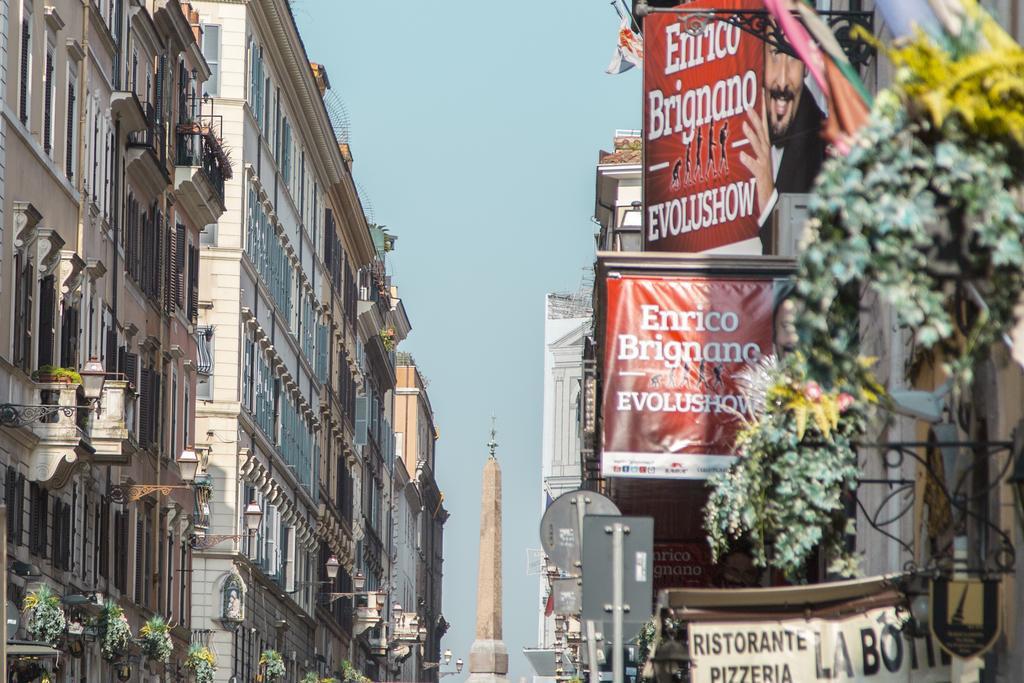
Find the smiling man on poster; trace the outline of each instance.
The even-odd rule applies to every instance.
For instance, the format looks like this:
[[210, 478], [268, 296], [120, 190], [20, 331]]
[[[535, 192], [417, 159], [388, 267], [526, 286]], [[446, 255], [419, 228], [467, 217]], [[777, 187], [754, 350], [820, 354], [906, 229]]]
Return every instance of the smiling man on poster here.
[[740, 161], [749, 170], [756, 180], [759, 214], [759, 235], [764, 253], [770, 253], [771, 243], [768, 221], [780, 193], [809, 193], [823, 162], [826, 144], [821, 134], [825, 116], [817, 104], [805, 80], [805, 66], [801, 60], [785, 53], [766, 42], [764, 46], [764, 67], [763, 84], [767, 112], [748, 111], [748, 120], [743, 123], [743, 134], [750, 142], [752, 153], [740, 152]]

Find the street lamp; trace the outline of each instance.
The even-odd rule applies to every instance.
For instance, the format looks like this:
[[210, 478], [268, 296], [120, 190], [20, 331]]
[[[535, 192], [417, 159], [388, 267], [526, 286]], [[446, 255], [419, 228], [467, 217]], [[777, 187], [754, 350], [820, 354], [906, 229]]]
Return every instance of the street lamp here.
[[1017, 427], [1017, 432], [1014, 436], [1014, 449], [1016, 459], [1013, 472], [1008, 479], [1008, 483], [1013, 487], [1020, 523], [1024, 526], [1024, 425]]
[[331, 554], [326, 563], [326, 573], [329, 579], [333, 581], [337, 577], [340, 567], [340, 563], [335, 555]]
[[690, 659], [685, 648], [677, 639], [670, 637], [666, 637], [661, 640], [651, 658], [656, 683], [670, 683], [677, 680], [676, 676]]
[[79, 373], [82, 379], [82, 388], [85, 398], [98, 402], [102, 394], [102, 391], [105, 381], [106, 370], [103, 364], [97, 358], [93, 357], [82, 368]]
[[362, 571], [357, 569], [356, 573], [353, 577], [353, 587], [355, 592], [362, 592], [365, 587], [366, 578]]
[[452, 657], [452, 652], [450, 649], [446, 649], [443, 654], [444, 661], [445, 665], [450, 664]]
[[200, 461], [195, 451], [189, 446], [184, 449], [178, 456], [177, 461], [182, 479], [187, 482], [194, 482], [199, 468]]
[[404, 610], [401, 604], [397, 601], [392, 604], [392, 611], [395, 621], [398, 622], [400, 621]]
[[251, 534], [255, 534], [258, 530], [261, 524], [263, 513], [261, 508], [255, 500], [250, 500], [245, 509], [243, 514], [247, 531]]
[[463, 668], [464, 664], [463, 660], [460, 658], [456, 660], [456, 673], [461, 673], [461, 672]]

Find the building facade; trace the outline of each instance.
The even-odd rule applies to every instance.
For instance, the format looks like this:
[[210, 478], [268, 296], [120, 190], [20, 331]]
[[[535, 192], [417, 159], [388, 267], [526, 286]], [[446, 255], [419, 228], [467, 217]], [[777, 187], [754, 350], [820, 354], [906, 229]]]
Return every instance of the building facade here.
[[[115, 666], [132, 666], [133, 681], [144, 675], [169, 680], [180, 669], [191, 634], [191, 538], [205, 526], [203, 511], [195, 505], [197, 491], [183, 480], [176, 461], [195, 444], [194, 398], [202, 364], [196, 335], [200, 230], [223, 214], [223, 184], [232, 167], [197, 93], [211, 73], [201, 51], [201, 21], [193, 6], [175, 1], [43, 2], [27, 0], [5, 9], [6, 66], [18, 76], [3, 83], [5, 162], [17, 164], [18, 174], [5, 174], [0, 270], [10, 296], [0, 312], [0, 383], [3, 402], [13, 404], [0, 427], [10, 567], [7, 599], [20, 607], [27, 593], [43, 582], [64, 599], [70, 619], [79, 625], [95, 615], [105, 599], [120, 605], [134, 633], [153, 614], [169, 621], [176, 654], [167, 666], [149, 664], [127, 650], [107, 662], [91, 640], [78, 658], [40, 660], [43, 667], [70, 681], [111, 679]], [[90, 369], [105, 379], [97, 402], [86, 396]], [[21, 671], [26, 665], [13, 650], [8, 667]]]
[[416, 619], [420, 647], [413, 679], [401, 680], [436, 681], [442, 663], [440, 642], [449, 626], [442, 613], [443, 549], [444, 525], [448, 518], [448, 512], [444, 507], [444, 497], [436, 481], [436, 445], [439, 435], [427, 389], [428, 383], [411, 355], [401, 354], [398, 360], [395, 406], [395, 426], [400, 462], [395, 468], [404, 467], [406, 476], [415, 485], [420, 508], [410, 521], [416, 524], [415, 583], [415, 601], [402, 607]]

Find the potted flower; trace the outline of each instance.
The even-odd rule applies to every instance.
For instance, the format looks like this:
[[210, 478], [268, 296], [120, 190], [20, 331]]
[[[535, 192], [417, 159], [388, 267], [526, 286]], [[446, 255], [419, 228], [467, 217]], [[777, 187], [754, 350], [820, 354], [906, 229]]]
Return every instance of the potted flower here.
[[166, 620], [159, 616], [154, 616], [143, 625], [139, 633], [142, 652], [150, 661], [167, 664], [173, 651], [173, 645]]
[[358, 669], [347, 660], [343, 660], [342, 665], [343, 683], [372, 683], [371, 679], [362, 674]]
[[81, 375], [74, 369], [50, 365], [43, 365], [32, 373], [33, 380], [40, 383], [55, 383], [78, 384], [82, 383]]
[[190, 647], [185, 662], [185, 667], [193, 673], [197, 683], [212, 683], [216, 667], [215, 658], [211, 650], [207, 647], [196, 644]]
[[322, 683], [331, 679], [321, 679], [317, 673], [310, 671], [305, 674], [300, 680], [299, 683]]
[[99, 618], [102, 635], [101, 640], [101, 655], [108, 661], [115, 661], [124, 655], [132, 638], [132, 633], [123, 609], [114, 602], [108, 600], [103, 607]]
[[283, 679], [286, 674], [286, 669], [282, 655], [276, 650], [270, 649], [262, 652], [259, 659], [259, 665], [263, 670], [264, 677], [263, 680], [270, 682], [279, 681]]
[[389, 352], [393, 350], [395, 346], [395, 332], [394, 328], [385, 328], [380, 331], [379, 334], [385, 349]]
[[28, 631], [35, 640], [54, 646], [63, 636], [66, 626], [66, 620], [60, 598], [45, 584], [41, 584], [38, 589], [28, 594], [24, 600], [23, 611], [28, 614]]

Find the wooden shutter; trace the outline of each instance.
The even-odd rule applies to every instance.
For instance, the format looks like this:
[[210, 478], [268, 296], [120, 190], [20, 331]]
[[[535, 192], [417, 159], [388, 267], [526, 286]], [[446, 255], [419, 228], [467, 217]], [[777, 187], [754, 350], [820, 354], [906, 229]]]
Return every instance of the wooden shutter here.
[[21, 52], [20, 75], [19, 108], [19, 117], [22, 123], [27, 123], [28, 117], [28, 89], [30, 50], [30, 38], [31, 34], [30, 23], [30, 17], [26, 17], [22, 19], [21, 32]]
[[144, 524], [141, 512], [137, 510], [136, 519], [136, 538], [134, 563], [135, 571], [134, 596], [136, 604], [143, 605], [143, 576], [144, 572], [143, 557], [143, 544]]
[[142, 369], [140, 374], [139, 387], [139, 399], [138, 403], [139, 411], [139, 443], [144, 446], [150, 443], [150, 435], [152, 415], [151, 414], [151, 394], [152, 390], [151, 381], [151, 371], [147, 369]]
[[182, 286], [185, 275], [186, 251], [186, 231], [185, 226], [179, 223], [176, 227], [174, 242], [174, 261], [175, 265], [173, 278], [174, 288], [174, 299], [178, 308], [184, 309], [185, 305]]
[[79, 325], [79, 311], [77, 306], [65, 306], [62, 318], [61, 331], [61, 345], [60, 364], [65, 367], [77, 367], [78, 363]]
[[167, 62], [167, 58], [166, 53], [159, 56], [155, 84], [156, 91], [155, 94], [155, 104], [157, 121], [161, 123], [164, 119], [164, 85]]
[[140, 386], [139, 372], [139, 363], [138, 354], [128, 352], [125, 348], [123, 358], [123, 362], [120, 366], [122, 372], [126, 375], [131, 386], [135, 388]]
[[74, 176], [73, 162], [74, 152], [74, 132], [76, 124], [74, 118], [76, 94], [75, 83], [69, 80], [67, 96], [66, 119], [66, 129], [65, 168], [66, 176], [69, 180], [73, 180]]
[[44, 149], [46, 154], [50, 154], [52, 150], [52, 118], [53, 96], [54, 90], [52, 86], [53, 82], [53, 51], [48, 48], [46, 52], [45, 69], [45, 89], [44, 98], [43, 137]]
[[189, 247], [189, 253], [188, 304], [187, 313], [189, 318], [193, 323], [197, 321], [198, 313], [198, 295], [200, 260], [199, 248], [193, 245]]
[[15, 496], [17, 489], [17, 473], [11, 464], [6, 467], [4, 499], [7, 510], [7, 531], [8, 539], [14, 540], [16, 527], [16, 514], [18, 507], [15, 503]]
[[53, 364], [54, 326], [56, 289], [54, 275], [49, 275], [41, 280], [39, 298], [39, 330], [37, 356], [39, 366]]
[[105, 333], [105, 348], [104, 353], [105, 367], [106, 373], [116, 373], [118, 370], [118, 357], [119, 355], [117, 345], [117, 333], [116, 329], [108, 329]]

